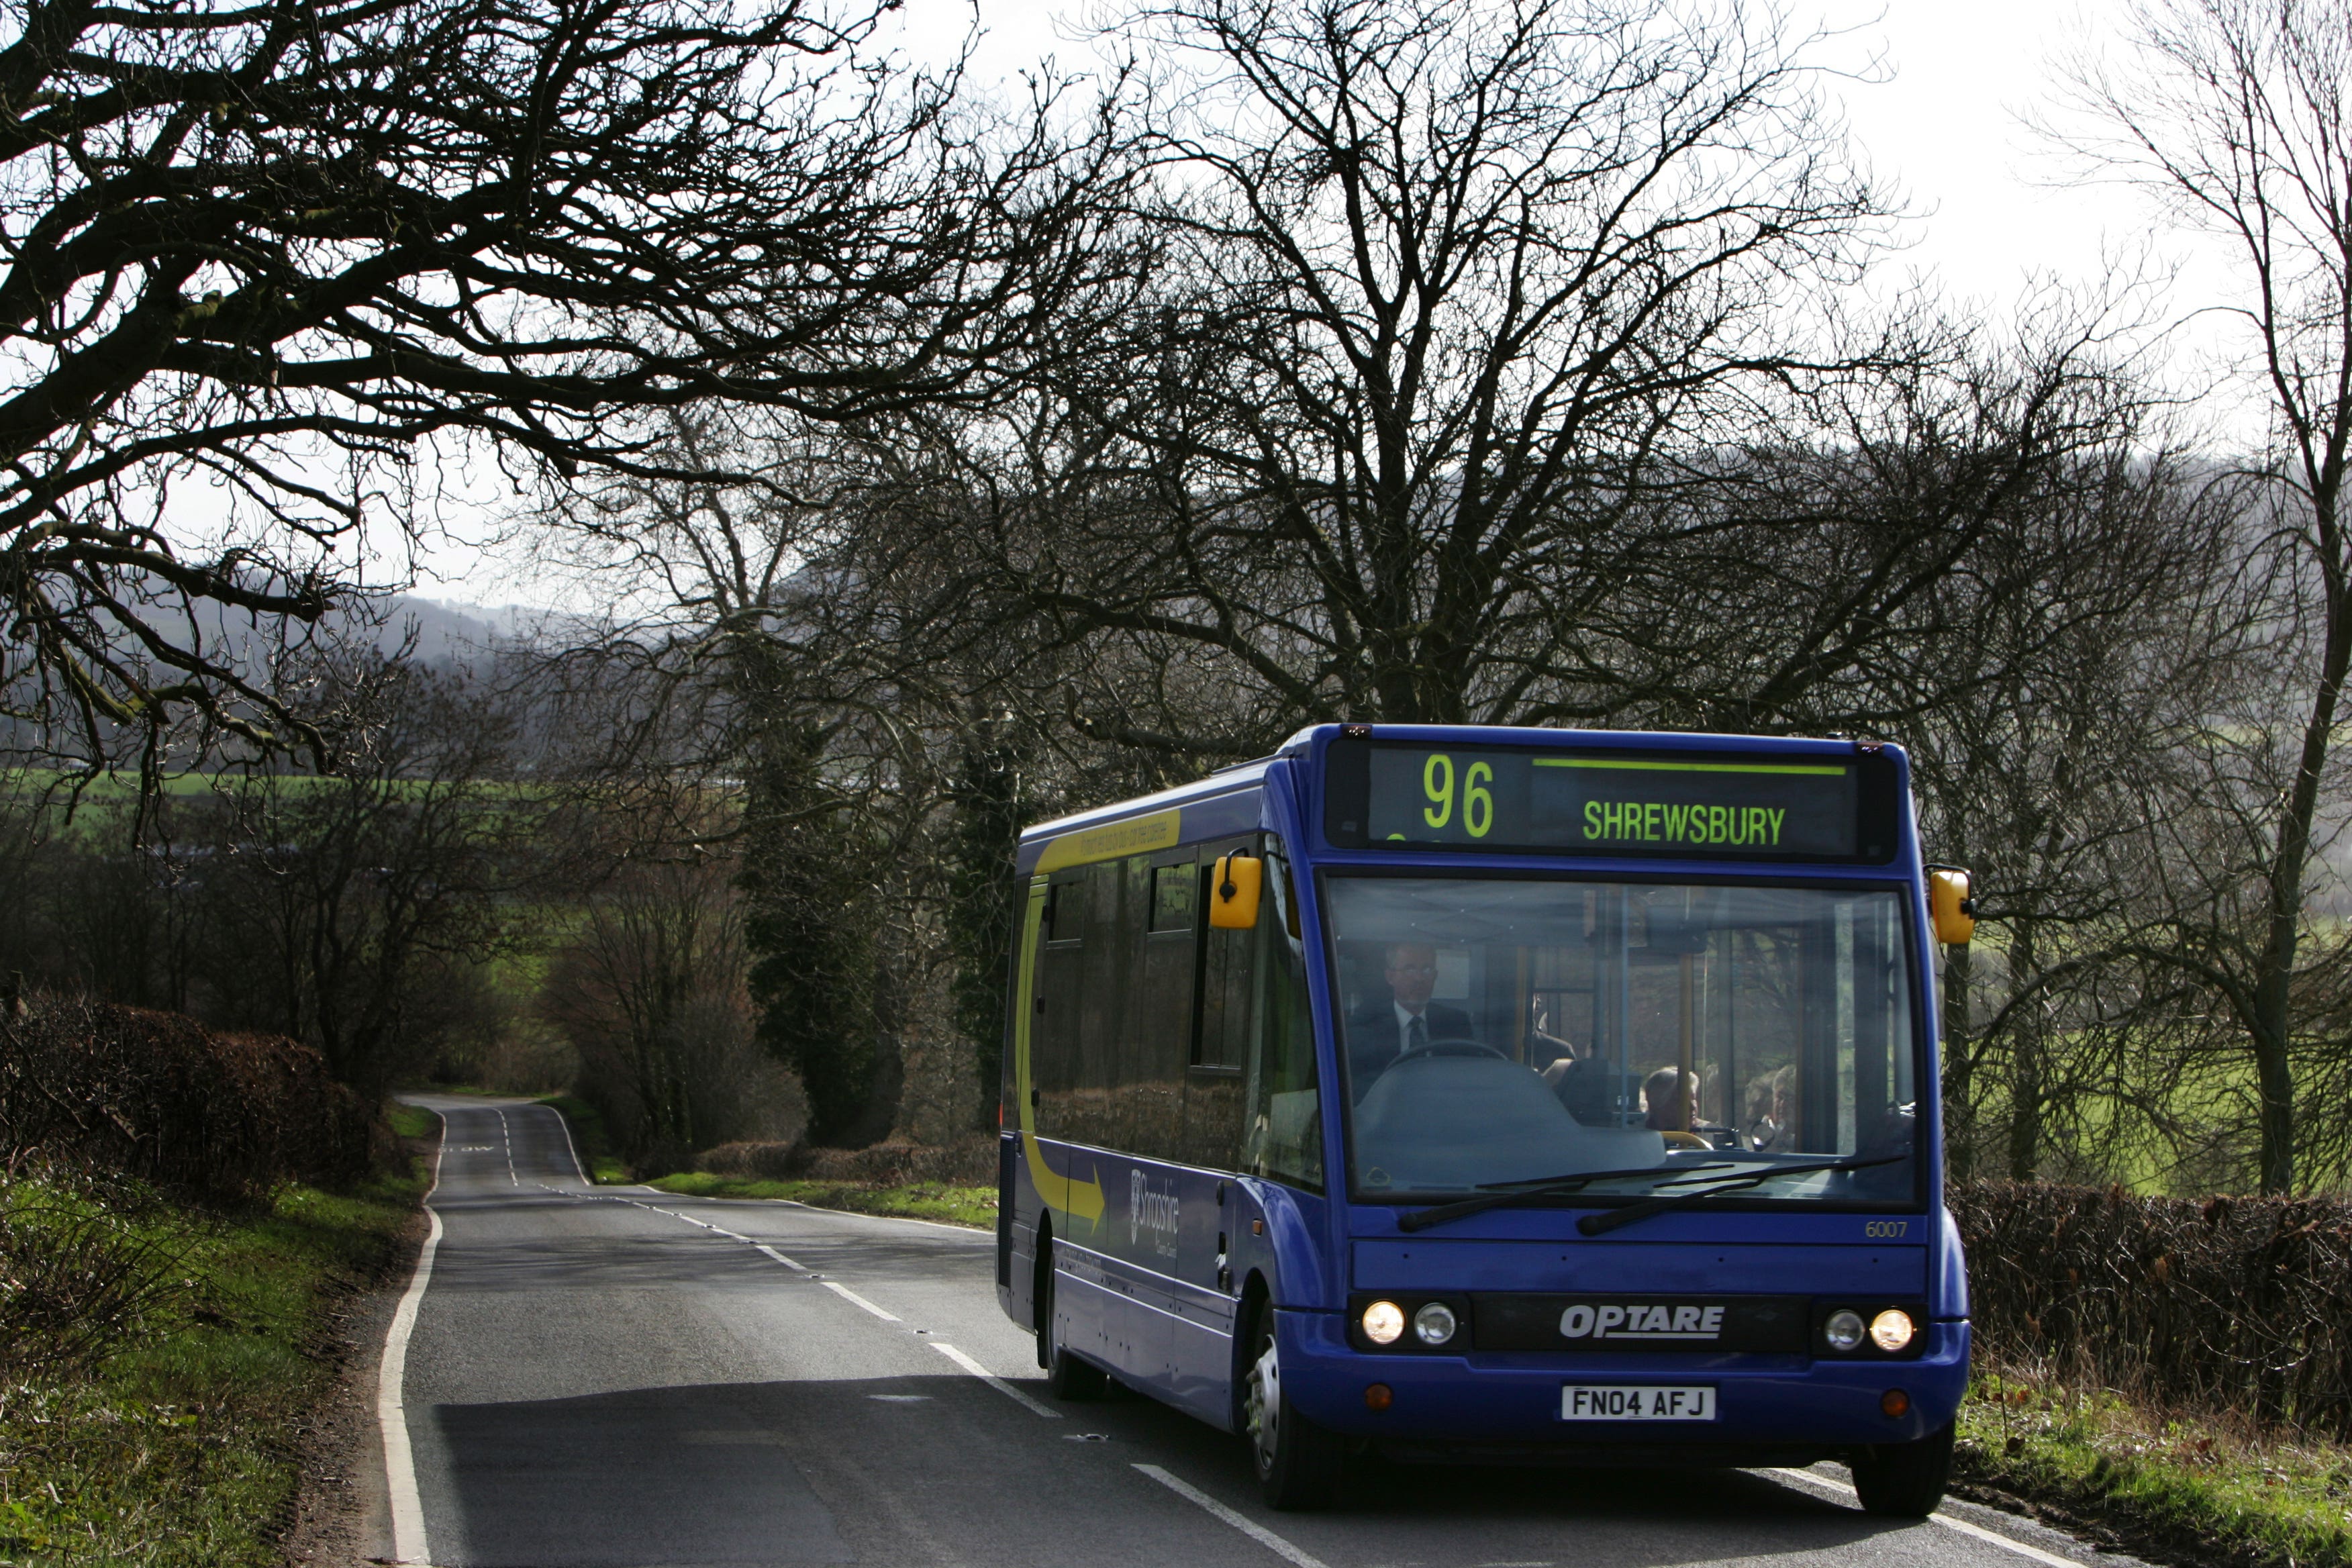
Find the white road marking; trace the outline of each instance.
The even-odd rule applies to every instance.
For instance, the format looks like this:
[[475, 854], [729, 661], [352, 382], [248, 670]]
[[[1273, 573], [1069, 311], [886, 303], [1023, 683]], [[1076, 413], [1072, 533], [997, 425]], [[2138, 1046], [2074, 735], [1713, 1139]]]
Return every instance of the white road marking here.
[[901, 1319], [862, 1296], [834, 1281], [822, 1281], [825, 1289], [877, 1318], [889, 1322], [900, 1322]]
[[[2079, 1561], [2060, 1556], [1947, 1513], [1937, 1512], [1929, 1516], [1931, 1521], [1973, 1539], [1979, 1540], [2050, 1568], [2084, 1568]], [[1826, 1490], [1850, 1500], [1859, 1496], [1852, 1486], [1804, 1470], [1777, 1468], [1769, 1473]]]
[[797, 1271], [807, 1272], [804, 1266], [779, 1252], [771, 1247], [764, 1244], [754, 1244], [755, 1249], [780, 1265]]
[[520, 1180], [514, 1164], [510, 1129], [503, 1108], [494, 1108], [500, 1123], [504, 1151], [511, 1184], [520, 1186]]
[[[411, 1282], [394, 1311], [380, 1367], [378, 1413], [385, 1459], [387, 1488], [396, 1563], [428, 1563], [425, 1527], [403, 1404], [405, 1356], [419, 1307], [428, 1283], [442, 1229], [441, 1218], [429, 1203], [437, 1184], [442, 1154], [436, 1147], [432, 1180], [422, 1201], [428, 1215], [428, 1230]], [[448, 1120], [442, 1118], [445, 1140]]]
[[1158, 1466], [1139, 1463], [1132, 1467], [1264, 1546], [1300, 1568], [1327, 1568], [1320, 1561], [1277, 1534], [1221, 1503]]
[[982, 1364], [953, 1345], [934, 1339], [929, 1342], [933, 1348], [949, 1358], [964, 1371], [1041, 1417], [1054, 1419], [1061, 1418], [1061, 1414], [988, 1371]]
[[546, 1110], [555, 1117], [563, 1132], [566, 1143], [577, 1173], [583, 1185], [593, 1185], [579, 1157], [569, 1129], [568, 1120], [561, 1111], [551, 1106], [543, 1106], [539, 1109]]
[[827, 1207], [784, 1198], [730, 1198], [721, 1200], [731, 1203], [768, 1203], [800, 1208], [828, 1215], [848, 1215], [856, 1219], [922, 1226], [947, 1231], [974, 1241], [990, 1241], [992, 1234], [989, 1228], [923, 1219], [906, 1215], [879, 1215]]

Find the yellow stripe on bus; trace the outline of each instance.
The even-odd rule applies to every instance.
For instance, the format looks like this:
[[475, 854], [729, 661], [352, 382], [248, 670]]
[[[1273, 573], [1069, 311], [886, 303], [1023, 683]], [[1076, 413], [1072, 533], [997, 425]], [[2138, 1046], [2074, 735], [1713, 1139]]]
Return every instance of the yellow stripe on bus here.
[[1181, 840], [1181, 807], [1059, 836], [1046, 844], [1034, 868], [1040, 875], [1073, 867], [1171, 847]]
[[1034, 1131], [1031, 1047], [1035, 1005], [1036, 955], [1047, 887], [1042, 877], [1032, 883], [1022, 930], [1013, 1035], [1019, 1128], [1024, 1154], [1033, 1183], [1048, 1206], [1098, 1226], [1106, 1203], [1098, 1173], [1085, 1182], [1051, 1170]]
[[1673, 763], [1657, 761], [1610, 760], [1540, 757], [1534, 760], [1535, 766], [1580, 769], [1820, 776], [1842, 776], [1849, 770], [1840, 765], [1802, 765]]

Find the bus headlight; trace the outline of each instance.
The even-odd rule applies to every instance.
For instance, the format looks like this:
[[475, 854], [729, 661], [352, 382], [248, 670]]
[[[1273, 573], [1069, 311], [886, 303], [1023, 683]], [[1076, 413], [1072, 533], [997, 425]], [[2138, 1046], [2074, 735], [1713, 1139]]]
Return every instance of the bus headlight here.
[[1913, 1321], [1906, 1312], [1896, 1309], [1888, 1309], [1876, 1315], [1870, 1326], [1870, 1334], [1873, 1341], [1881, 1351], [1891, 1353], [1900, 1352], [1910, 1343], [1915, 1332]]
[[1372, 1303], [1364, 1310], [1361, 1320], [1361, 1329], [1367, 1340], [1381, 1346], [1395, 1343], [1404, 1332], [1405, 1320], [1402, 1309], [1392, 1301], [1380, 1300]]
[[1861, 1343], [1864, 1331], [1864, 1322], [1859, 1314], [1851, 1310], [1841, 1310], [1830, 1315], [1823, 1326], [1824, 1339], [1832, 1349], [1841, 1352], [1853, 1351]]
[[1455, 1334], [1458, 1323], [1455, 1315], [1444, 1302], [1433, 1301], [1422, 1306], [1414, 1315], [1413, 1325], [1416, 1336], [1425, 1344], [1438, 1346], [1447, 1343]]

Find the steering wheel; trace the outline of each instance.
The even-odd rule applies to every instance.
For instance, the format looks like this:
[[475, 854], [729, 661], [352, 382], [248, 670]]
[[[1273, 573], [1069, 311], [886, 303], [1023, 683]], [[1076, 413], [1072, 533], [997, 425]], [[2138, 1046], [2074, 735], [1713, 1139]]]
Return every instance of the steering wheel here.
[[1423, 1046], [1402, 1051], [1388, 1066], [1393, 1067], [1415, 1058], [1486, 1057], [1507, 1061], [1513, 1059], [1506, 1053], [1476, 1040], [1461, 1037], [1444, 1037], [1432, 1040]]

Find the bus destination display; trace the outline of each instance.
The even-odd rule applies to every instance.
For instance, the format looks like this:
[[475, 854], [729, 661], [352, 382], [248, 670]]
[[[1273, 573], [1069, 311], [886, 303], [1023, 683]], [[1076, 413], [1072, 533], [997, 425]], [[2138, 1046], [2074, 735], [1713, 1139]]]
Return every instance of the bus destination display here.
[[1331, 836], [1337, 844], [1628, 856], [1883, 860], [1891, 851], [1891, 831], [1862, 775], [1885, 772], [1885, 790], [1892, 788], [1891, 765], [1877, 758], [1835, 759], [1776, 754], [1749, 757], [1667, 752], [1570, 753], [1518, 748], [1370, 742], [1331, 747]]

